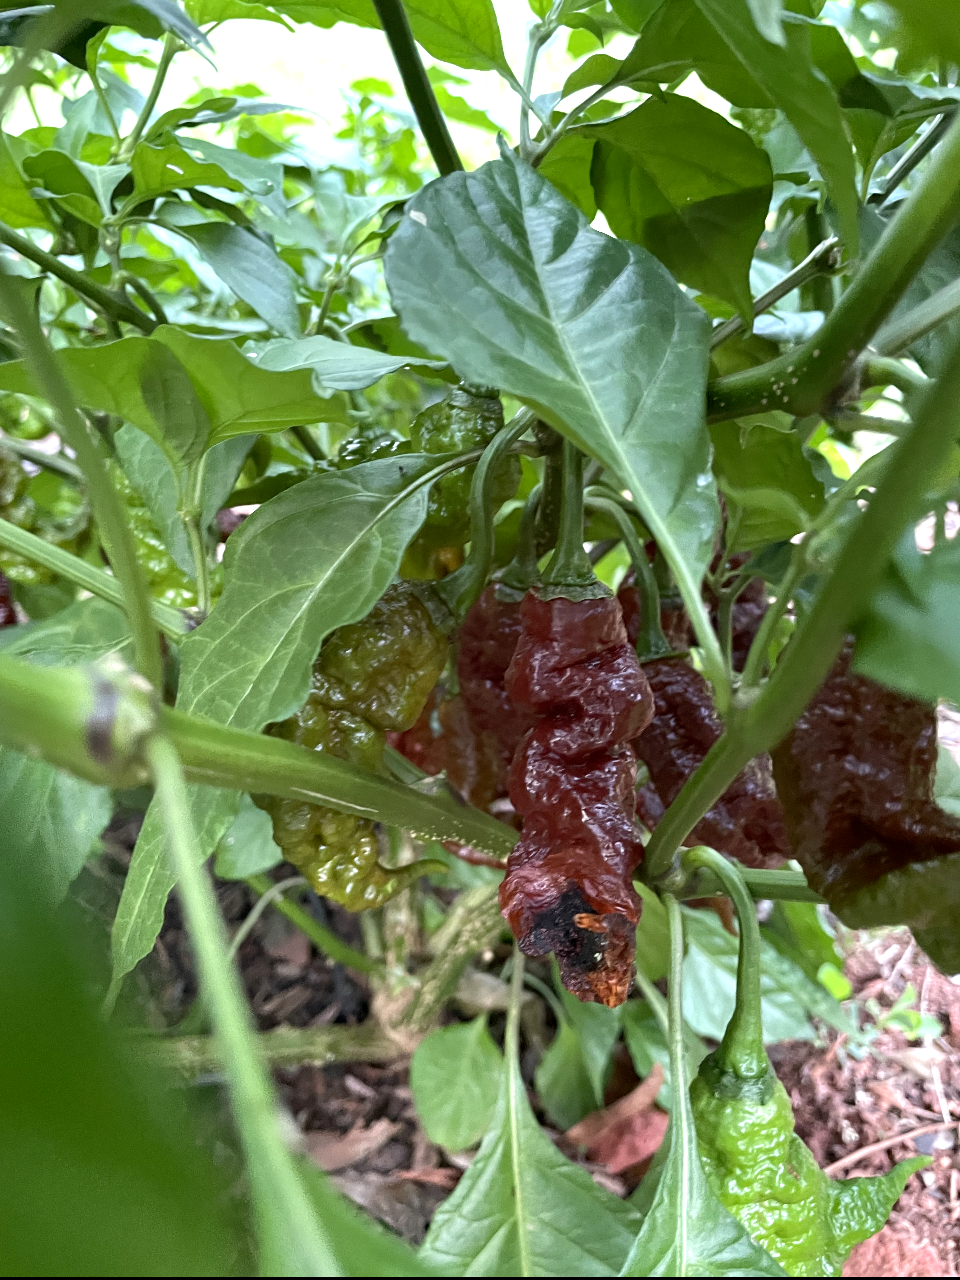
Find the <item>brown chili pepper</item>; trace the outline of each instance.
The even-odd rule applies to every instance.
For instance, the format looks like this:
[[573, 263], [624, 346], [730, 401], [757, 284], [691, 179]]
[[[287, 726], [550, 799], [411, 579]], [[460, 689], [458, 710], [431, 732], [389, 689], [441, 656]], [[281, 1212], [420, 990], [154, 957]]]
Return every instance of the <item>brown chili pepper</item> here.
[[495, 585], [489, 585], [467, 612], [459, 632], [458, 676], [461, 696], [475, 733], [492, 733], [500, 747], [507, 768], [522, 737], [534, 725], [536, 717], [527, 710], [515, 705], [505, 687], [505, 678], [522, 632], [520, 600], [500, 599]]
[[[686, 612], [682, 605], [661, 602], [660, 615], [661, 626], [666, 640], [672, 650], [682, 651], [689, 647], [692, 636], [692, 629]], [[621, 605], [628, 636], [631, 644], [636, 645], [640, 632], [642, 620], [642, 608], [639, 593], [635, 584], [635, 574], [631, 571], [625, 579], [618, 592], [618, 599]]]
[[960, 822], [936, 806], [933, 789], [937, 755], [936, 715], [933, 708], [849, 671], [854, 645], [848, 642], [823, 685], [773, 755], [777, 786], [782, 799], [793, 851], [812, 887], [833, 905], [891, 872], [960, 851]]
[[[632, 745], [650, 773], [650, 782], [638, 795], [638, 810], [643, 823], [652, 830], [723, 731], [706, 679], [682, 658], [672, 657], [644, 663], [643, 669], [653, 692], [657, 712], [652, 724]], [[753, 868], [767, 868], [779, 865], [790, 855], [790, 848], [767, 754], [753, 759], [690, 833], [688, 844], [703, 843]]]
[[17, 617], [11, 594], [10, 582], [4, 574], [0, 571], [0, 628], [16, 625]]
[[507, 875], [500, 888], [500, 905], [523, 951], [532, 957], [555, 953], [564, 984], [581, 999], [616, 1006], [625, 1000], [632, 982], [635, 934], [642, 904], [630, 878], [644, 853], [633, 819], [636, 762], [628, 743], [650, 723], [654, 700], [626, 633], [618, 600], [608, 597], [574, 601], [560, 596], [545, 600], [529, 591], [521, 607], [522, 633], [506, 675], [505, 688], [515, 707], [540, 719], [519, 744], [510, 771], [510, 798], [524, 822], [521, 838], [509, 857]]
[[500, 747], [494, 735], [488, 732], [476, 733], [462, 697], [444, 700], [432, 699], [413, 728], [405, 733], [387, 734], [387, 742], [429, 775], [444, 772], [450, 783], [473, 805], [486, 810], [499, 797], [505, 795], [505, 772]]

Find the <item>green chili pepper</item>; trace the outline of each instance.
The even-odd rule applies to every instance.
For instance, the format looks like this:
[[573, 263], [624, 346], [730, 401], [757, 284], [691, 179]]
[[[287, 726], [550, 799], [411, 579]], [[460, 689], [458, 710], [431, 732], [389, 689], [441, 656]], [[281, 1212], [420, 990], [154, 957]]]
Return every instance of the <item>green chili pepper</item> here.
[[741, 926], [736, 1008], [720, 1047], [705, 1059], [689, 1091], [703, 1166], [717, 1197], [790, 1276], [838, 1276], [853, 1247], [880, 1230], [910, 1175], [930, 1162], [926, 1156], [903, 1161], [883, 1177], [831, 1181], [818, 1166], [811, 1152], [795, 1133], [789, 1097], [773, 1071], [763, 1045], [760, 1006], [760, 966], [759, 933], [754, 905], [738, 871], [715, 851], [697, 847], [684, 857], [685, 866], [707, 866], [719, 876], [735, 901]]
[[[426, 579], [439, 577], [462, 563], [460, 551], [470, 536], [470, 492], [474, 466], [467, 466], [442, 478], [431, 489], [427, 517], [420, 531], [408, 549], [401, 567], [403, 577]], [[504, 426], [502, 405], [494, 390], [461, 384], [440, 401], [421, 412], [412, 424], [410, 445], [413, 452], [439, 454], [485, 448]], [[498, 462], [488, 490], [491, 504], [495, 510], [517, 490], [520, 477], [520, 462], [515, 456], [506, 456]]]
[[[294, 716], [270, 729], [273, 734], [380, 772], [386, 733], [409, 730], [416, 721], [443, 668], [447, 651], [446, 637], [434, 624], [412, 585], [401, 583], [391, 586], [363, 620], [337, 629], [326, 641], [315, 664], [308, 699]], [[424, 860], [392, 870], [380, 864], [377, 832], [373, 821], [302, 802], [260, 795], [255, 802], [273, 818], [274, 838], [288, 860], [302, 872], [316, 892], [357, 911], [380, 905], [424, 873], [440, 869], [443, 864]]]

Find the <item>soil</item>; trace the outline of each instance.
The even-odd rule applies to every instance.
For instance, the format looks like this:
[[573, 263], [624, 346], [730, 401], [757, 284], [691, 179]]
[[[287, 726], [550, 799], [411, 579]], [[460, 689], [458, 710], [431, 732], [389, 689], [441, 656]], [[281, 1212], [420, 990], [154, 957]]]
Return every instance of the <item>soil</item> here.
[[[874, 1033], [868, 1044], [852, 1043], [823, 1027], [820, 1041], [785, 1041], [771, 1048], [771, 1059], [793, 1102], [797, 1131], [824, 1168], [859, 1151], [863, 1155], [832, 1174], [839, 1177], [881, 1174], [897, 1161], [919, 1152], [931, 1156], [931, 1166], [911, 1178], [885, 1229], [853, 1251], [845, 1276], [957, 1276], [960, 1250], [960, 986], [936, 971], [905, 929], [849, 936], [845, 970], [860, 1006], [864, 1026]], [[276, 1083], [303, 1136], [304, 1149], [349, 1197], [411, 1242], [421, 1242], [436, 1206], [451, 1192], [471, 1158], [434, 1147], [419, 1127], [408, 1082], [408, 1059], [389, 1064], [346, 1063], [279, 1071]], [[302, 933], [268, 909], [240, 948], [241, 973], [260, 1029], [360, 1023], [367, 1017], [370, 994], [365, 982], [316, 952]], [[158, 945], [137, 974], [140, 1013], [153, 1025], [197, 1030], [193, 963], [175, 899], [171, 901]], [[545, 1126], [567, 1155], [580, 1160], [600, 1185], [618, 1195], [628, 1195], [645, 1170], [664, 1125], [650, 1124], [649, 1108], [623, 1142], [601, 1140], [588, 1151]], [[113, 823], [98, 873], [100, 885], [94, 894], [88, 877], [79, 896], [95, 898], [102, 917], [111, 913], [104, 882], [119, 882], [136, 833], [137, 819], [129, 814]], [[941, 1035], [910, 1040], [900, 1029], [875, 1027], [909, 984], [917, 994], [913, 1007], [940, 1020]], [[304, 891], [300, 903], [354, 946], [362, 946], [358, 918]], [[255, 895], [241, 883], [217, 882], [223, 915], [234, 932], [254, 904]], [[640, 1083], [621, 1046], [607, 1092], [608, 1105], [623, 1099]], [[537, 1046], [528, 1045], [523, 1062], [524, 1075], [532, 1078]], [[643, 1160], [627, 1167], [623, 1152], [639, 1141]], [[545, 1009], [540, 1021], [548, 1042], [553, 1018]], [[895, 1145], [871, 1150], [875, 1143], [903, 1134]]]

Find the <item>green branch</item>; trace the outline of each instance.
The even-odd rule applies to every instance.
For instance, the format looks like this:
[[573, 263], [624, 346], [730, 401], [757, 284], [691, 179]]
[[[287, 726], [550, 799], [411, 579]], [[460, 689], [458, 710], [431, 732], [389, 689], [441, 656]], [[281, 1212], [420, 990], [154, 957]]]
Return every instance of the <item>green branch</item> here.
[[890, 321], [879, 330], [870, 346], [871, 350], [881, 356], [897, 356], [939, 325], [953, 318], [960, 310], [960, 280], [954, 280], [901, 317]]
[[63, 263], [60, 259], [40, 248], [5, 224], [0, 221], [0, 243], [4, 244], [48, 273], [55, 276], [111, 319], [132, 324], [146, 334], [152, 333], [157, 326], [157, 322], [133, 305], [124, 297], [97, 284], [81, 272]]
[[[15, 552], [31, 562], [41, 565], [97, 596], [124, 609], [124, 591], [116, 578], [56, 545], [48, 542], [0, 517], [0, 546]], [[160, 602], [151, 600], [149, 604], [151, 616], [156, 627], [170, 639], [178, 642], [189, 630], [188, 624], [182, 612]]]
[[450, 134], [422, 62], [401, 0], [373, 0], [374, 6], [390, 47], [410, 103], [439, 173], [443, 176], [463, 169], [463, 165]]
[[868, 258], [820, 329], [806, 342], [765, 365], [716, 379], [708, 385], [708, 417], [714, 422], [776, 409], [802, 417], [821, 410], [896, 304], [932, 250], [960, 218], [960, 116], [954, 122], [926, 173], [883, 233]]
[[939, 469], [945, 464], [960, 432], [960, 343], [957, 339], [938, 379], [926, 396], [910, 431], [890, 447], [891, 458], [865, 512], [849, 531], [832, 572], [821, 587], [811, 609], [800, 622], [766, 686], [748, 691], [729, 719], [726, 733], [716, 742], [659, 823], [647, 848], [646, 874], [653, 879], [669, 875], [675, 855], [683, 840], [749, 761], [781, 741], [828, 674], [850, 626], [862, 612], [906, 525], [924, 513], [924, 498]]

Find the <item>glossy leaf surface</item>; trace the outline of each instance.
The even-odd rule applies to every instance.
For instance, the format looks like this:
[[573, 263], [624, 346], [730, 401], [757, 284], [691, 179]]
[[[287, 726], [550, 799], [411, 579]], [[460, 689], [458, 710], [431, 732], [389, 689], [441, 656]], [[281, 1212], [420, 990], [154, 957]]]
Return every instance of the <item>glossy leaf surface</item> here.
[[454, 1151], [459, 1151], [472, 1146], [483, 1136], [490, 1124], [500, 1092], [504, 1058], [488, 1032], [486, 1015], [482, 1015], [466, 1023], [458, 1023], [432, 1031], [415, 1050], [410, 1064], [410, 1083], [418, 1116], [430, 1141]]

